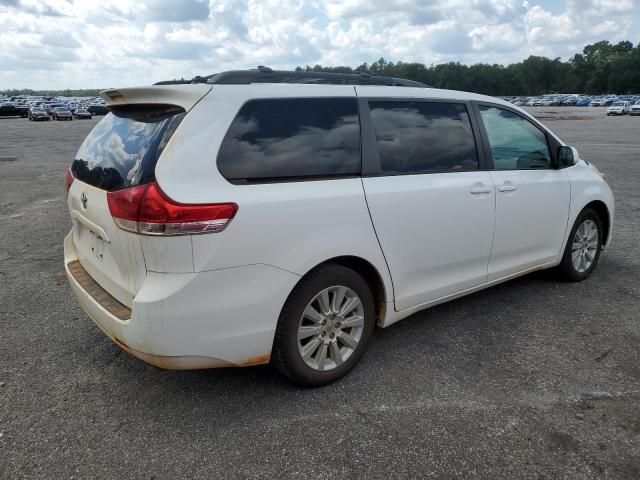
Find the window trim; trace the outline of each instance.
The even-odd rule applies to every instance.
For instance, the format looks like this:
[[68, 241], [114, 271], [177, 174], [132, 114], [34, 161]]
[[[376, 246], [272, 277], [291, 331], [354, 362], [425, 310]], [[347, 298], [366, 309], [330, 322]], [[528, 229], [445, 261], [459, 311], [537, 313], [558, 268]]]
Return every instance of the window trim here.
[[[481, 139], [481, 133], [470, 101], [466, 100], [442, 98], [408, 97], [376, 97], [367, 96], [358, 98], [360, 118], [362, 145], [361, 149], [362, 157], [362, 177], [383, 177], [438, 174], [447, 173], [453, 174], [457, 173], [485, 171], [489, 170], [485, 157], [485, 153]], [[368, 102], [406, 102], [461, 104], [465, 106], [471, 127], [472, 136], [479, 168], [459, 170], [429, 170], [407, 173], [389, 172], [382, 170], [377, 140]]]
[[[349, 95], [327, 96], [287, 96], [259, 97], [249, 98], [239, 105], [229, 124], [226, 128], [221, 142], [216, 152], [215, 159], [216, 168], [218, 172], [224, 180], [233, 185], [242, 186], [267, 184], [284, 183], [293, 183], [317, 181], [340, 180], [361, 178], [363, 170], [363, 163], [362, 116], [360, 112], [360, 104], [354, 91], [354, 96]], [[233, 125], [240, 112], [248, 103], [256, 101], [285, 100], [315, 100], [334, 100], [339, 99], [355, 101], [359, 125], [360, 161], [360, 165], [359, 172], [323, 175], [282, 176], [274, 177], [246, 178], [229, 178], [221, 171], [219, 159], [221, 149], [227, 134]]]
[[[486, 164], [490, 171], [528, 171], [559, 170], [559, 162], [557, 156], [558, 152], [558, 148], [561, 144], [557, 141], [541, 123], [536, 120], [522, 114], [522, 112], [505, 105], [482, 101], [471, 101], [472, 108], [480, 131]], [[497, 170], [494, 164], [488, 134], [481, 115], [480, 107], [484, 107], [495, 108], [507, 111], [516, 115], [529, 123], [544, 135], [551, 162], [550, 168], [541, 169], [505, 169]]]

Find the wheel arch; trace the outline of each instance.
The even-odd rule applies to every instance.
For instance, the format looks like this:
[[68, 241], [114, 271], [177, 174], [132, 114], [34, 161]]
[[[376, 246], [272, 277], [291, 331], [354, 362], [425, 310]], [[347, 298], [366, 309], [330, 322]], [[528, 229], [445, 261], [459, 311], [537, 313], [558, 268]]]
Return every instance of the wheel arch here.
[[301, 277], [303, 278], [311, 272], [323, 265], [330, 264], [335, 264], [344, 266], [353, 270], [360, 274], [371, 289], [375, 301], [376, 323], [378, 326], [382, 326], [385, 320], [387, 305], [387, 289], [382, 276], [376, 267], [370, 262], [362, 257], [351, 255], [342, 255], [324, 260], [311, 268]]
[[611, 216], [608, 208], [605, 203], [600, 200], [594, 200], [589, 203], [583, 207], [582, 211], [588, 208], [594, 210], [598, 215], [603, 225], [603, 245], [607, 245], [610, 236], [611, 220]]

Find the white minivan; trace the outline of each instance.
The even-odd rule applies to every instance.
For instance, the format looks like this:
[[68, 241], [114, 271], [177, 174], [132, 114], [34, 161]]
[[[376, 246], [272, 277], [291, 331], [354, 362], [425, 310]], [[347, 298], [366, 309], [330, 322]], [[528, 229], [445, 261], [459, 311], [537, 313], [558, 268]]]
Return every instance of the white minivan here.
[[602, 249], [610, 243], [615, 200], [602, 174], [526, 112], [502, 100], [475, 94], [429, 88], [414, 81], [355, 74], [274, 71], [263, 67], [256, 70], [226, 72], [186, 83], [170, 82], [149, 87], [108, 90], [101, 94], [111, 112], [95, 127], [82, 144], [67, 174], [68, 205], [73, 226], [64, 243], [66, 273], [79, 303], [97, 325], [124, 350], [153, 365], [170, 370], [272, 364], [293, 381], [306, 385], [324, 385], [346, 374], [362, 358], [376, 326], [384, 328], [420, 310], [536, 270], [555, 267], [562, 277], [573, 282], [587, 278], [596, 267]]

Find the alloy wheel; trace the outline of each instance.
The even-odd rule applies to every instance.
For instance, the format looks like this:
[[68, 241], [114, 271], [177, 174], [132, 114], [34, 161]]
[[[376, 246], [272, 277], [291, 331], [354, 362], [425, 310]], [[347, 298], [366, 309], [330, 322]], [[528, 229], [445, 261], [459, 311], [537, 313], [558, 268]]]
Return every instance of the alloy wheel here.
[[598, 249], [598, 228], [596, 224], [593, 220], [587, 219], [579, 226], [574, 235], [572, 247], [572, 260], [573, 266], [578, 273], [584, 273], [591, 267], [596, 257]]
[[327, 288], [318, 293], [307, 305], [299, 322], [297, 335], [298, 343], [298, 350], [305, 364], [315, 370], [322, 371], [332, 370], [342, 365], [356, 350], [361, 340], [364, 329], [364, 309], [361, 299], [353, 290], [347, 287], [338, 285]]

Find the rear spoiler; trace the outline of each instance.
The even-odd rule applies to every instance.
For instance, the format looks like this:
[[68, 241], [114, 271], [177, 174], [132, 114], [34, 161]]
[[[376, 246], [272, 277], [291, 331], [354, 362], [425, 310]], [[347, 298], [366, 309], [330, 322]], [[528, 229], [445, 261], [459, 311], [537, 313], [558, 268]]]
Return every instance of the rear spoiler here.
[[135, 104], [162, 104], [175, 105], [181, 107], [187, 112], [202, 98], [211, 90], [212, 86], [203, 84], [190, 84], [188, 85], [168, 85], [137, 87], [105, 90], [99, 93], [108, 107]]

